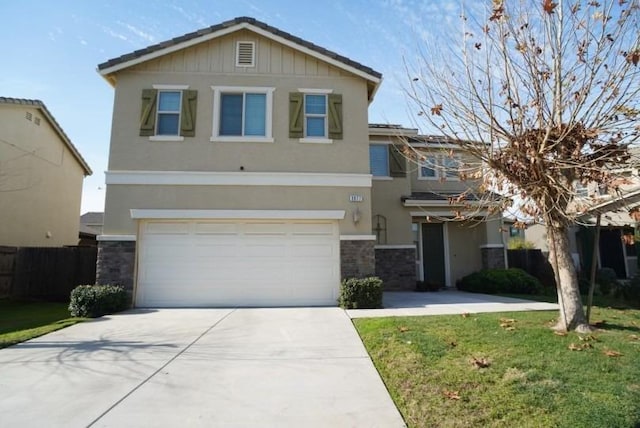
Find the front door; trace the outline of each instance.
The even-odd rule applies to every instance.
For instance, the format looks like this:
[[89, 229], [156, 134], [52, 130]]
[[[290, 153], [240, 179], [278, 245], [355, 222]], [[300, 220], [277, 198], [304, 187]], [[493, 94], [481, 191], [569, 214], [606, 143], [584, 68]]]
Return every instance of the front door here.
[[424, 272], [424, 281], [429, 283], [438, 284], [443, 287], [446, 286], [445, 265], [445, 256], [444, 243], [443, 224], [439, 223], [422, 223], [422, 256]]

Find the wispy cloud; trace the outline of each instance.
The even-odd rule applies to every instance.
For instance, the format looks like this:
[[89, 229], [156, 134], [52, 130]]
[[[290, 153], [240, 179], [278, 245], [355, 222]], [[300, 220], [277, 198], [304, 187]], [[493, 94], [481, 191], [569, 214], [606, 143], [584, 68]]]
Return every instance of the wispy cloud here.
[[[204, 15], [201, 11], [190, 8], [193, 12], [186, 11], [183, 7], [173, 4], [169, 6], [169, 7], [179, 14], [189, 22], [195, 24], [199, 27], [204, 27], [210, 25], [203, 17]], [[217, 11], [213, 14], [217, 17], [221, 16]]]
[[153, 43], [156, 39], [153, 35], [143, 30], [128, 23], [120, 22], [122, 21], [117, 21], [117, 25], [118, 24], [124, 27], [132, 33], [141, 38], [149, 42]]
[[124, 35], [118, 32], [117, 32], [111, 28], [106, 26], [101, 26], [101, 30], [106, 34], [114, 38], [124, 41], [128, 41], [128, 38]]

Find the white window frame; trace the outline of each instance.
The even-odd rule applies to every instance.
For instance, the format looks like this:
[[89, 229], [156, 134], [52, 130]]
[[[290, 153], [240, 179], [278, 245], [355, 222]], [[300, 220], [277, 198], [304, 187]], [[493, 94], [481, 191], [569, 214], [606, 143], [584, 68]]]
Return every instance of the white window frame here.
[[456, 154], [452, 157], [447, 155], [442, 155], [430, 154], [424, 156], [428, 158], [430, 157], [435, 159], [432, 170], [433, 168], [435, 171], [435, 176], [431, 177], [423, 176], [422, 173], [423, 162], [419, 162], [418, 175], [418, 179], [428, 181], [438, 180], [453, 181], [460, 181], [459, 175], [453, 176], [447, 176], [447, 169], [445, 166], [445, 159], [450, 158], [454, 159], [458, 164], [458, 165], [462, 165], [461, 155]]
[[[238, 41], [236, 44], [236, 67], [240, 67], [249, 68], [255, 67], [255, 42], [253, 41]], [[250, 64], [241, 64], [240, 61], [240, 45], [242, 44], [250, 44], [251, 46], [251, 51], [252, 55], [251, 62]]]
[[[369, 147], [374, 146], [381, 146], [385, 147], [386, 153], [386, 158], [387, 162], [386, 169], [386, 175], [382, 175], [378, 176], [371, 173], [372, 175], [372, 180], [389, 180], [393, 178], [390, 175], [389, 155], [388, 151], [389, 143], [379, 142], [370, 142]], [[369, 156], [370, 158], [370, 154], [369, 152]]]
[[433, 165], [429, 165], [427, 166], [435, 171], [435, 175], [432, 177], [427, 176], [423, 176], [422, 168], [423, 168], [425, 162], [420, 161], [418, 169], [418, 176], [419, 180], [431, 180], [431, 181], [440, 179], [440, 170], [441, 172], [440, 163], [440, 156], [432, 154], [424, 155], [426, 159], [430, 158], [434, 159]]
[[[302, 108], [303, 120], [303, 138], [298, 139], [300, 143], [330, 144], [332, 144], [334, 139], [328, 139], [328, 128], [329, 112], [328, 95], [334, 92], [332, 89], [311, 88], [298, 88], [297, 91], [303, 94], [303, 104]], [[307, 116], [306, 111], [306, 95], [325, 95], [326, 104], [325, 121], [325, 130], [324, 137], [312, 137], [306, 135], [307, 131], [306, 120]]]
[[[156, 111], [154, 135], [148, 137], [150, 141], [184, 141], [184, 138], [180, 134], [182, 116], [181, 115], [182, 111], [183, 91], [189, 89], [189, 85], [158, 84], [153, 84], [152, 87], [158, 91], [156, 101], [157, 106]], [[180, 103], [178, 125], [178, 135], [157, 135], [159, 108], [160, 92], [180, 92]]]
[[[209, 141], [216, 142], [246, 142], [273, 143], [274, 141], [272, 134], [273, 108], [273, 97], [274, 87], [256, 87], [234, 86], [211, 86], [213, 93], [213, 124], [212, 135]], [[257, 94], [266, 94], [265, 109], [265, 136], [220, 136], [220, 122], [221, 96], [225, 93], [233, 93], [237, 94], [241, 93], [244, 95], [248, 93]]]

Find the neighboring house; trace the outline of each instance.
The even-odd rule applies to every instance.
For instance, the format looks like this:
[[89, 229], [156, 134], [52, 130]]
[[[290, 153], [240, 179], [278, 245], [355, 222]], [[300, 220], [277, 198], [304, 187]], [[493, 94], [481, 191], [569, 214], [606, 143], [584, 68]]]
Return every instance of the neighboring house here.
[[[376, 237], [376, 273], [383, 279], [388, 288], [414, 289], [416, 280], [451, 287], [463, 276], [483, 268], [505, 267], [505, 250], [502, 234], [502, 218], [491, 218], [473, 194], [460, 200], [455, 200], [464, 191], [475, 187], [473, 181], [459, 179], [459, 168], [472, 162], [466, 159], [457, 146], [448, 143], [441, 137], [417, 135], [417, 130], [403, 128], [398, 125], [370, 125], [369, 134], [371, 171], [373, 178], [372, 199], [373, 233]], [[419, 155], [414, 157], [404, 149], [409, 146]], [[459, 221], [460, 215], [465, 216], [474, 215], [466, 221]], [[468, 210], [465, 206], [478, 205], [477, 209]]]
[[102, 232], [104, 221], [104, 212], [87, 212], [87, 213], [80, 215], [80, 225], [86, 227], [85, 231], [89, 232], [93, 231], [97, 235], [103, 234]]
[[341, 278], [375, 274], [374, 238], [371, 234], [371, 177], [369, 167], [368, 107], [381, 81], [381, 74], [368, 67], [255, 20], [244, 16], [113, 59], [98, 66], [99, 73], [116, 88], [108, 170], [103, 233], [99, 238], [97, 283], [120, 283], [132, 292], [136, 306], [335, 305]]
[[[599, 242], [599, 251], [597, 263], [598, 268], [610, 268], [614, 270], [619, 278], [629, 278], [635, 275], [638, 270], [635, 239], [637, 223], [630, 212], [640, 205], [640, 178], [635, 168], [630, 168], [619, 174], [625, 178], [621, 182], [615, 195], [608, 193], [606, 189], [590, 184], [586, 186], [578, 186], [577, 200], [573, 205], [578, 207], [586, 213], [578, 218], [575, 225], [571, 227], [569, 235], [570, 241], [570, 247], [576, 266], [587, 275], [591, 264], [597, 214], [601, 216], [601, 228]], [[528, 227], [525, 233], [526, 239], [532, 242], [545, 253], [549, 252], [544, 225], [537, 224]]]
[[93, 172], [43, 102], [35, 100], [0, 97], [0, 219], [0, 245], [13, 246], [54, 246], [77, 245], [79, 237], [78, 215], [80, 210], [83, 178]]

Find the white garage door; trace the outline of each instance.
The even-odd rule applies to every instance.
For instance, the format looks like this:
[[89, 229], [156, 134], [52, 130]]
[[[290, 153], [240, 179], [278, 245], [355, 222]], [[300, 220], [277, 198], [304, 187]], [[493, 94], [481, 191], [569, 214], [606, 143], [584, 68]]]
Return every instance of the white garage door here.
[[339, 286], [339, 236], [337, 222], [271, 221], [245, 221], [241, 222], [223, 221], [143, 221], [141, 228], [136, 305], [142, 307], [203, 306], [285, 306], [308, 305], [336, 305]]

